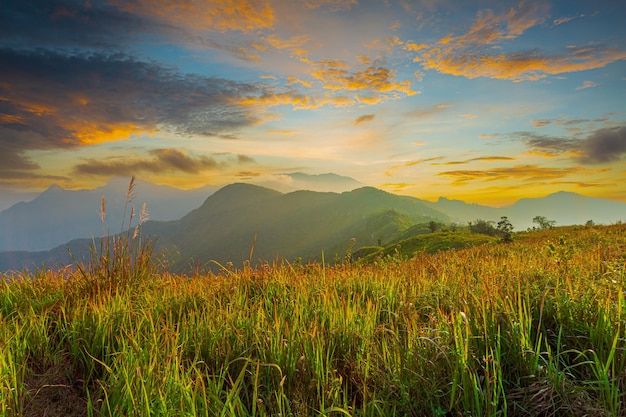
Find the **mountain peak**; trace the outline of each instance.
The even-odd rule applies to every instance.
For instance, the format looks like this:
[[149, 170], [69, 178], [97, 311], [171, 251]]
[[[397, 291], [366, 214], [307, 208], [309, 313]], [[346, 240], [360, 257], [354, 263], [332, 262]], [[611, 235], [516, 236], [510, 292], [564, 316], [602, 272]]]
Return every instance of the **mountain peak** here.
[[59, 192], [66, 191], [65, 189], [56, 184], [52, 184], [43, 192], [46, 193], [54, 193]]

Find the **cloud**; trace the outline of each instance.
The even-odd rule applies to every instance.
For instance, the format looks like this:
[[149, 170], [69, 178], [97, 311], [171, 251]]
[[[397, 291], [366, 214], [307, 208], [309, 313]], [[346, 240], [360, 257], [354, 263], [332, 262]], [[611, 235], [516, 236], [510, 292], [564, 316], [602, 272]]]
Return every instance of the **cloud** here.
[[512, 157], [498, 156], [488, 156], [484, 157], [478, 157], [466, 160], [460, 161], [453, 161], [441, 163], [433, 164], [430, 165], [437, 166], [441, 166], [458, 165], [465, 164], [478, 161], [479, 162], [483, 162], [506, 161], [511, 161], [517, 159]]
[[464, 170], [448, 171], [442, 172], [436, 175], [447, 177], [453, 179], [453, 185], [465, 185], [469, 182], [478, 181], [492, 181], [515, 180], [528, 181], [549, 180], [564, 177], [573, 174], [579, 173], [584, 170], [578, 167], [560, 168], [545, 168], [534, 165], [522, 165], [518, 166], [480, 170]]
[[355, 125], [358, 125], [364, 122], [367, 122], [372, 120], [376, 117], [375, 116], [374, 114], [367, 114], [365, 115], [359, 116], [354, 122]]
[[401, 81], [395, 81], [396, 71], [380, 66], [369, 66], [363, 69], [354, 71], [350, 71], [348, 66], [345, 62], [337, 60], [323, 60], [312, 63], [315, 68], [310, 75], [322, 82], [323, 88], [335, 91], [364, 91], [371, 94], [382, 95], [394, 98], [413, 95], [417, 93], [411, 89], [411, 83], [409, 80]]
[[576, 90], [582, 90], [584, 89], [596, 87], [598, 84], [592, 81], [584, 81], [582, 85], [577, 87], [576, 86]]
[[425, 158], [417, 160], [407, 162], [389, 167], [384, 174], [387, 176], [392, 176], [398, 170], [418, 165], [429, 162], [440, 160], [445, 157], [432, 157], [430, 158]]
[[113, 4], [120, 10], [136, 15], [144, 16], [161, 22], [169, 26], [173, 26], [201, 31], [216, 31], [220, 32], [235, 31], [250, 33], [260, 29], [272, 28], [274, 23], [274, 11], [268, 0], [212, 0], [208, 2], [200, 2], [185, 0], [181, 1], [175, 0], [109, 0], [109, 4]]
[[23, 153], [30, 150], [63, 149], [82, 145], [127, 139], [133, 135], [149, 133], [158, 130], [166, 130], [185, 135], [208, 135], [225, 134], [256, 122], [247, 109], [236, 104], [236, 98], [259, 90], [255, 86], [217, 78], [181, 74], [171, 69], [152, 62], [142, 62], [120, 53], [67, 54], [44, 50], [28, 51], [0, 48], [0, 114], [0, 127], [6, 133], [0, 137], [4, 149], [26, 169], [35, 168]]
[[580, 141], [576, 139], [545, 135], [541, 135], [530, 132], [519, 132], [512, 135], [519, 137], [524, 144], [533, 151], [537, 151], [548, 156], [553, 156], [575, 152], [580, 147]]
[[626, 126], [614, 129], [601, 129], [596, 131], [584, 140], [581, 145], [581, 149], [584, 156], [580, 157], [580, 161], [588, 164], [603, 163], [607, 163], [620, 160], [626, 153]]
[[562, 17], [563, 18], [558, 18], [553, 20], [552, 23], [556, 26], [566, 23], [578, 18], [585, 17], [585, 15], [583, 14], [578, 14], [578, 15]]
[[172, 28], [165, 27], [113, 6], [104, 0], [93, 0], [89, 2], [80, 2], [69, 0], [4, 0], [0, 17], [0, 39], [6, 45], [21, 45], [25, 43], [41, 47], [48, 46], [75, 47], [80, 46], [101, 48], [122, 45], [130, 39], [146, 32], [150, 33], [163, 30], [172, 32]]
[[537, 80], [552, 75], [601, 68], [611, 63], [626, 59], [626, 51], [598, 44], [582, 46], [568, 46], [562, 54], [545, 54], [537, 50], [525, 50], [507, 53], [493, 51], [504, 43], [520, 36], [527, 30], [544, 22], [548, 14], [548, 5], [540, 2], [520, 2], [517, 8], [511, 8], [507, 13], [497, 14], [490, 10], [479, 11], [475, 22], [467, 32], [459, 36], [449, 35], [443, 38], [434, 46], [417, 50], [414, 61], [420, 62], [424, 69], [437, 71], [441, 73], [470, 78], [484, 77], [514, 81]]
[[409, 117], [422, 118], [431, 116], [440, 113], [444, 110], [448, 108], [452, 107], [452, 105], [446, 104], [439, 104], [430, 108], [415, 110], [408, 112], [407, 114]]
[[199, 174], [205, 171], [223, 168], [233, 164], [247, 164], [255, 162], [253, 158], [245, 155], [237, 155], [234, 161], [219, 161], [213, 157], [202, 155], [198, 156], [190, 155], [177, 149], [157, 149], [149, 152], [149, 157], [132, 158], [126, 157], [114, 158], [103, 160], [89, 159], [85, 162], [75, 165], [73, 169], [75, 174], [80, 174], [98, 176], [109, 176], [116, 175], [131, 176], [144, 172], [155, 174], [160, 174], [174, 172], [181, 172], [189, 174]]
[[308, 9], [317, 9], [325, 7], [332, 11], [338, 11], [347, 10], [351, 9], [353, 5], [358, 5], [358, 0], [302, 0], [305, 5]]
[[622, 126], [620, 127], [599, 129], [594, 131], [584, 139], [566, 138], [543, 135], [538, 135], [528, 132], [520, 132], [515, 135], [522, 137], [521, 141], [530, 149], [544, 153], [548, 156], [567, 155], [579, 162], [586, 164], [600, 164], [609, 163], [621, 160], [626, 153], [626, 127]]
[[531, 122], [535, 128], [541, 128], [547, 126], [551, 124], [551, 120], [545, 119], [532, 119]]
[[274, 11], [268, 0], [213, 0], [209, 1], [173, 0], [94, 0], [86, 1], [64, 0], [5, 0], [0, 18], [0, 40], [4, 45], [20, 48], [24, 47], [53, 48], [128, 51], [133, 41], [144, 42], [151, 37], [187, 45], [191, 44], [224, 51], [239, 59], [251, 62], [260, 62], [261, 54], [269, 46], [256, 36], [251, 41], [233, 40], [227, 44], [208, 37], [227, 32], [239, 32], [246, 35], [255, 34], [259, 31], [272, 29], [275, 21]]

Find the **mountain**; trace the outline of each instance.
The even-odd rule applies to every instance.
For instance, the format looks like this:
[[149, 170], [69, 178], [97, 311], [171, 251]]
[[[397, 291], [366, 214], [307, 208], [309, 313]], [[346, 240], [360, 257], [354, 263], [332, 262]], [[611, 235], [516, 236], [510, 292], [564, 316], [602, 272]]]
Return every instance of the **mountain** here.
[[[158, 220], [172, 220], [180, 218], [194, 208], [199, 206], [216, 188], [207, 187], [188, 191], [136, 180], [134, 197], [124, 217], [124, 208], [130, 179], [114, 178], [105, 186], [92, 190], [82, 190], [76, 191], [66, 190], [56, 185], [51, 186], [32, 201], [17, 203], [0, 213], [0, 251], [37, 251], [46, 250], [76, 238], [100, 237], [104, 231], [116, 232], [121, 230], [123, 218], [127, 225], [131, 207], [138, 213], [145, 201], [150, 218]], [[100, 216], [102, 196], [105, 198], [106, 215], [104, 226]]]
[[[450, 221], [447, 216], [429, 207], [419, 199], [391, 194], [371, 187], [366, 187], [343, 193], [300, 191], [285, 194], [266, 188], [249, 184], [233, 184], [222, 188], [207, 198], [203, 204], [179, 220], [163, 222], [149, 221], [143, 224], [143, 235], [156, 238], [157, 250], [163, 250], [173, 263], [172, 270], [183, 271], [199, 262], [205, 264], [212, 260], [224, 265], [229, 261], [240, 267], [241, 262], [250, 258], [251, 250], [253, 261], [262, 260], [272, 261], [277, 258], [292, 260], [299, 258], [320, 260], [323, 252], [328, 263], [343, 258], [353, 237], [355, 247], [388, 242], [414, 223], [435, 220], [441, 222]], [[14, 252], [0, 253], [0, 270], [20, 269], [24, 266], [63, 265], [71, 261], [63, 251], [64, 244], [53, 251], [32, 253]], [[68, 243], [75, 255], [83, 256], [92, 240], [83, 240]]]
[[550, 220], [556, 221], [556, 226], [563, 225], [585, 224], [589, 219], [599, 224], [609, 224], [621, 221], [626, 221], [626, 203], [597, 198], [593, 198], [570, 192], [558, 192], [541, 198], [524, 198], [509, 206], [497, 208], [465, 203], [461, 201], [441, 198], [436, 202], [429, 203], [430, 207], [445, 213], [455, 221], [461, 223], [465, 223], [479, 219], [496, 222], [505, 215], [518, 231], [523, 230], [537, 225], [531, 221], [535, 216], [543, 216]]
[[[382, 246], [408, 239], [425, 232], [429, 221], [445, 223], [454, 222], [465, 223], [479, 219], [496, 222], [503, 216], [507, 216], [517, 231], [533, 226], [532, 219], [538, 215], [557, 222], [557, 226], [586, 223], [589, 219], [599, 224], [610, 224], [626, 218], [626, 204], [607, 200], [585, 197], [574, 193], [560, 192], [541, 198], [523, 199], [510, 206], [498, 208], [488, 207], [445, 199], [433, 203], [410, 197], [394, 195], [371, 187], [364, 187], [343, 193], [304, 191], [285, 193], [255, 185], [241, 183], [225, 186], [206, 198], [202, 204], [178, 220], [145, 222], [143, 226], [143, 234], [156, 239], [157, 251], [163, 251], [172, 263], [172, 270], [180, 272], [198, 263], [216, 267], [209, 261], [216, 261], [223, 265], [232, 261], [237, 267], [246, 259], [271, 261], [278, 258], [292, 261], [297, 258], [320, 260], [323, 253], [327, 262], [342, 258], [353, 243], [353, 249], [370, 246]], [[27, 267], [47, 265], [51, 267], [72, 263], [66, 251], [68, 246], [78, 258], [87, 253], [92, 239], [70, 241], [49, 251], [31, 252], [16, 251], [0, 253], [0, 270], [18, 270]], [[38, 198], [56, 201], [55, 195], [63, 195], [67, 204], [72, 194], [58, 187], [53, 187]], [[102, 233], [99, 226], [93, 234], [97, 239]], [[56, 222], [48, 216], [40, 222]], [[121, 230], [119, 224], [112, 231]], [[121, 195], [126, 190], [116, 190]], [[97, 216], [97, 208], [91, 211]]]
[[301, 190], [317, 191], [324, 192], [335, 192], [339, 193], [360, 188], [366, 185], [350, 177], [343, 176], [332, 173], [313, 175], [300, 172], [273, 175], [273, 180], [268, 180], [254, 184], [286, 193]]
[[202, 206], [175, 222], [149, 222], [144, 225], [144, 233], [157, 236], [160, 243], [174, 253], [178, 251], [178, 267], [184, 267], [189, 259], [204, 262], [214, 260], [222, 263], [231, 261], [237, 263], [250, 257], [250, 251], [254, 250], [253, 259], [273, 260], [277, 257], [291, 260], [300, 257], [307, 259], [320, 259], [323, 251], [328, 260], [344, 254], [353, 237], [357, 246], [373, 244], [380, 240], [389, 240], [396, 231], [386, 228], [388, 223], [377, 223], [374, 219], [390, 209], [405, 215], [410, 222], [428, 221], [432, 219], [447, 221], [448, 217], [426, 206], [422, 201], [415, 198], [399, 196], [370, 187], [366, 187], [343, 193], [300, 191], [284, 194], [265, 188], [248, 184], [232, 184], [221, 189], [209, 197]]
[[11, 190], [4, 189], [0, 189], [0, 212], [8, 208], [17, 203], [30, 201], [37, 197], [40, 193], [24, 192], [19, 192]]

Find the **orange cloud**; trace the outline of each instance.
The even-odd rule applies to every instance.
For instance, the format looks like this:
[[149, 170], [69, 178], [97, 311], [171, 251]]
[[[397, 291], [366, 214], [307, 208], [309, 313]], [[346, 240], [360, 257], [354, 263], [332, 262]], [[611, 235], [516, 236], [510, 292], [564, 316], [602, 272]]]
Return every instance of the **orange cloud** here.
[[139, 14], [159, 19], [160, 21], [180, 27], [204, 31], [217, 31], [221, 32], [238, 31], [249, 33], [259, 29], [273, 28], [274, 20], [274, 11], [267, 0], [213, 0], [209, 2], [198, 2], [191, 0], [138, 0], [131, 2], [120, 0], [109, 0], [120, 9], [130, 13]]
[[393, 176], [394, 172], [398, 170], [418, 165], [429, 162], [443, 159], [443, 157], [433, 157], [429, 158], [425, 158], [413, 161], [411, 161], [401, 164], [392, 166], [387, 169], [385, 173], [386, 176]]
[[492, 53], [493, 47], [507, 40], [516, 38], [532, 27], [544, 22], [547, 16], [547, 7], [542, 3], [531, 3], [521, 2], [517, 8], [511, 8], [506, 14], [496, 15], [491, 10], [481, 11], [472, 27], [466, 33], [459, 36], [449, 35], [443, 38], [433, 48], [419, 48], [415, 61], [421, 62], [424, 69], [436, 70], [441, 73], [470, 78], [484, 77], [511, 80], [516, 82], [526, 80], [536, 80], [552, 75], [601, 68], [609, 64], [626, 58], [626, 51], [600, 46], [587, 46], [583, 47], [569, 46], [563, 55], [542, 55], [534, 51], [528, 51], [508, 53]]
[[146, 132], [145, 127], [139, 127], [132, 123], [100, 123], [96, 124], [92, 121], [79, 119], [77, 120], [69, 120], [59, 123], [60, 127], [65, 129], [69, 132], [73, 132], [72, 136], [80, 141], [81, 144], [90, 145], [112, 141], [125, 140], [134, 135]]
[[288, 76], [287, 79], [287, 83], [286, 83], [288, 86], [296, 84], [300, 84], [308, 88], [312, 88], [312, 84], [310, 82], [303, 80], [297, 78], [293, 76]]
[[346, 107], [356, 104], [355, 100], [349, 97], [343, 96], [332, 96], [326, 95], [322, 97], [316, 97], [302, 94], [292, 91], [287, 92], [275, 93], [267, 93], [260, 96], [251, 96], [235, 100], [237, 104], [248, 106], [273, 107], [283, 105], [290, 105], [294, 109], [298, 110], [315, 109], [320, 108], [326, 105], [330, 105], [336, 107]]
[[266, 42], [272, 46], [277, 49], [285, 49], [302, 50], [302, 47], [311, 41], [312, 38], [310, 36], [302, 35], [294, 36], [288, 39], [282, 39], [277, 36], [273, 34], [264, 39]]
[[318, 68], [311, 75], [324, 83], [324, 88], [332, 90], [367, 90], [380, 93], [399, 93], [409, 96], [417, 93], [411, 89], [411, 82], [407, 80], [398, 82], [394, 81], [396, 71], [387, 68], [370, 66], [363, 70], [350, 73], [347, 69], [347, 64], [339, 61], [321, 61], [317, 63]]
[[478, 161], [481, 162], [505, 161], [516, 160], [516, 158], [500, 156], [488, 156], [484, 157], [479, 157], [461, 161], [453, 161], [441, 163], [433, 164], [430, 165], [437, 166], [441, 166], [458, 165], [465, 164]]
[[498, 168], [483, 170], [462, 170], [442, 172], [436, 175], [447, 177], [453, 179], [453, 185], [465, 185], [469, 182], [476, 181], [496, 181], [513, 180], [531, 181], [546, 180], [560, 178], [570, 175], [580, 173], [586, 171], [580, 167], [560, 168], [543, 168], [536, 165], [522, 165], [518, 166], [505, 168]]
[[428, 44], [419, 44], [412, 42], [406, 42], [404, 45], [404, 49], [408, 51], [414, 51], [414, 52], [429, 48]]
[[443, 73], [471, 78], [484, 77], [512, 80], [517, 82], [527, 80], [536, 80], [552, 75], [600, 68], [617, 61], [626, 59], [626, 51], [598, 47], [593, 50], [572, 50], [570, 54], [561, 56], [538, 56], [534, 52], [490, 55], [471, 55], [468, 51], [449, 48], [445, 50], [434, 49], [427, 53], [423, 65], [425, 69], [433, 69]]

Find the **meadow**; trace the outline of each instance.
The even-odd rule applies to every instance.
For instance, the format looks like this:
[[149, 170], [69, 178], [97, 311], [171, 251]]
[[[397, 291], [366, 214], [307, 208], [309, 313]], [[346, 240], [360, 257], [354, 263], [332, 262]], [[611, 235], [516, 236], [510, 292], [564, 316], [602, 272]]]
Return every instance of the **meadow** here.
[[246, 263], [240, 270], [224, 266], [218, 274], [173, 275], [160, 270], [148, 244], [129, 234], [101, 252], [94, 251], [92, 262], [73, 269], [4, 275], [0, 283], [0, 416], [17, 416], [511, 416], [626, 416], [626, 224], [564, 227], [515, 234], [512, 243], [491, 242], [481, 246], [433, 253], [420, 252], [413, 258], [389, 255], [368, 263], [351, 262], [299, 264], [271, 260], [254, 267]]

